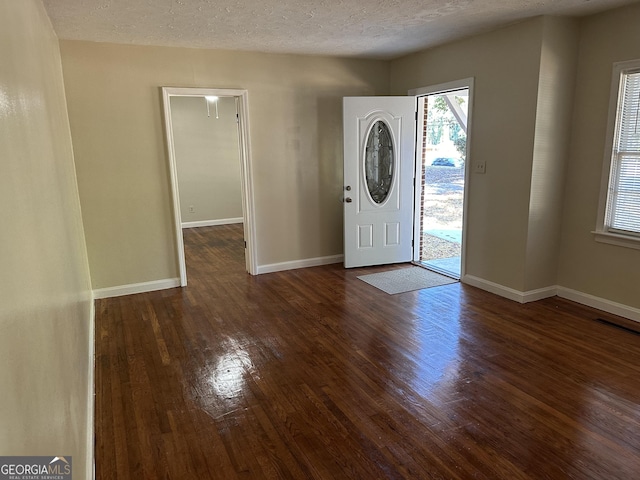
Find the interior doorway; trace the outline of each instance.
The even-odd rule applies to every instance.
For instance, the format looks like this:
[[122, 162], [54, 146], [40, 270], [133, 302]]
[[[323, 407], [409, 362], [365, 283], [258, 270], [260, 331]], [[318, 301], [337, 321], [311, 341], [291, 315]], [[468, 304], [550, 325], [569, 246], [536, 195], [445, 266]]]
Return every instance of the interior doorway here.
[[414, 231], [414, 262], [440, 273], [459, 280], [464, 275], [466, 208], [465, 192], [468, 184], [469, 162], [467, 145], [470, 134], [470, 115], [472, 92], [472, 79], [431, 87], [412, 92], [417, 98], [416, 177], [416, 189]]
[[[247, 90], [196, 88], [184, 88], [162, 87], [164, 114], [172, 194], [175, 237], [179, 266], [181, 287], [187, 285], [187, 276], [183, 235], [183, 228], [228, 223], [244, 223], [245, 267], [249, 273], [256, 274], [255, 235], [250, 153], [247, 117]], [[182, 165], [182, 176], [180, 178], [177, 153], [180, 148], [180, 142], [176, 132], [178, 107], [183, 112], [189, 104], [202, 106], [202, 117], [219, 119], [223, 115], [231, 115], [231, 129], [227, 133], [219, 132], [218, 146], [226, 143], [226, 149], [235, 152], [239, 170], [240, 198], [227, 198], [223, 203], [227, 205], [206, 205], [207, 210], [219, 209], [217, 213], [209, 212], [210, 217], [223, 216], [218, 220], [198, 220], [193, 214], [198, 213], [198, 203], [201, 199], [204, 207], [207, 200], [207, 186], [202, 185], [189, 192], [189, 200], [185, 195], [181, 195], [181, 179], [183, 191], [198, 183], [198, 170], [203, 168], [203, 162], [193, 163], [187, 184], [184, 165]], [[219, 193], [223, 195], [236, 197], [238, 193], [228, 189], [229, 185], [223, 183]], [[239, 217], [240, 205], [234, 204], [235, 200], [241, 203], [241, 217]], [[202, 180], [206, 180], [205, 172], [201, 171]], [[199, 149], [205, 148], [203, 138]], [[199, 148], [194, 148], [191, 153], [196, 154]], [[233, 175], [229, 166], [227, 175]], [[211, 150], [211, 156], [215, 156], [215, 150]], [[190, 102], [183, 102], [178, 100], [194, 100]], [[214, 190], [215, 185], [209, 187]]]

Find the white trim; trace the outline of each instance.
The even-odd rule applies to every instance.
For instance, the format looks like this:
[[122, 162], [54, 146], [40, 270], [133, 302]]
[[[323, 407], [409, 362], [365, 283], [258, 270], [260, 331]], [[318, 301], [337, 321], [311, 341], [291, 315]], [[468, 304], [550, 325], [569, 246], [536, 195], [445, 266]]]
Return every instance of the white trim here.
[[554, 286], [545, 287], [524, 292], [522, 292], [522, 299], [521, 303], [528, 303], [556, 296], [557, 294], [557, 285], [552, 285]]
[[[630, 60], [632, 61], [617, 62], [613, 64], [612, 78], [611, 80], [608, 119], [605, 141], [604, 156], [602, 167], [601, 179], [596, 227], [593, 233], [596, 234], [595, 241], [634, 248], [640, 248], [631, 244], [622, 241], [618, 243], [612, 240], [608, 240], [604, 235], [613, 235], [606, 231], [605, 220], [610, 184], [612, 157], [613, 153], [617, 114], [621, 82], [623, 73], [628, 70], [633, 69], [640, 68], [640, 60]], [[619, 237], [630, 238], [634, 238], [622, 235]]]
[[108, 298], [160, 290], [178, 287], [181, 286], [180, 278], [172, 278], [167, 279], [117, 286], [93, 290], [94, 299]]
[[224, 225], [235, 224], [243, 223], [243, 217], [239, 217], [235, 218], [231, 218], [214, 220], [210, 220], [189, 222], [183, 222], [181, 225], [182, 229], [203, 227], [212, 226]]
[[[456, 80], [435, 85], [408, 90], [408, 95], [417, 97], [468, 89], [468, 100], [466, 146], [465, 171], [462, 228], [460, 278], [465, 277], [466, 265], [466, 234], [468, 226], [469, 194], [469, 189], [471, 169], [471, 136], [473, 132], [472, 128], [475, 76]], [[420, 224], [418, 204], [420, 200], [420, 195], [416, 185], [414, 192], [414, 249], [413, 258], [415, 262], [420, 256], [420, 237], [423, 233], [416, 231]], [[416, 141], [415, 178], [421, 181], [422, 165], [418, 158], [418, 143], [420, 143], [420, 152], [422, 148], [423, 126], [423, 119], [418, 119]]]
[[425, 100], [424, 96], [416, 96], [416, 130], [414, 159], [413, 212], [413, 233], [412, 262], [419, 263], [421, 256], [421, 243], [422, 233], [421, 229], [422, 187], [423, 154], [424, 134], [424, 104]]
[[593, 231], [594, 237], [597, 242], [630, 248], [636, 249], [640, 249], [640, 237], [635, 236], [627, 235], [616, 234], [604, 231]]
[[443, 93], [468, 88], [470, 89], [470, 94], [474, 84], [474, 77], [469, 77], [467, 78], [461, 79], [430, 86], [422, 87], [409, 90], [408, 95], [413, 96], [430, 95], [428, 94]]
[[561, 286], [552, 286], [526, 292], [522, 292], [470, 275], [465, 275], [461, 282], [521, 303], [527, 303], [555, 296], [567, 299], [583, 305], [597, 309], [635, 321], [640, 322], [640, 309], [581, 292]]
[[245, 266], [248, 273], [254, 275], [258, 274], [256, 228], [255, 221], [255, 207], [253, 177], [250, 137], [248, 94], [247, 90], [242, 90], [240, 95], [236, 97], [239, 119], [239, 144], [241, 159], [242, 192], [244, 224], [245, 254]]
[[338, 263], [342, 263], [344, 259], [344, 254], [330, 256], [320, 257], [284, 262], [273, 264], [262, 265], [258, 266], [258, 274], [270, 273], [289, 270], [332, 264]]
[[175, 151], [173, 135], [170, 100], [170, 91], [166, 88], [162, 88], [163, 98], [163, 106], [167, 147], [169, 159], [170, 174], [174, 220], [174, 233], [178, 258], [180, 281], [180, 286], [186, 286], [187, 282], [186, 269], [186, 264], [184, 254], [184, 244], [181, 225], [181, 214], [178, 185], [178, 175], [175, 157]]
[[246, 269], [251, 274], [257, 274], [257, 260], [255, 232], [255, 215], [253, 191], [252, 168], [249, 127], [248, 94], [247, 90], [237, 89], [193, 88], [162, 87], [163, 106], [165, 129], [170, 175], [174, 222], [174, 235], [178, 258], [180, 281], [180, 286], [187, 286], [186, 266], [182, 233], [182, 223], [180, 207], [177, 172], [171, 115], [170, 96], [191, 96], [202, 97], [208, 95], [223, 97], [234, 97], [236, 101], [238, 120], [238, 139], [241, 164], [242, 188], [243, 222], [245, 226], [244, 235], [246, 244], [245, 255]]
[[608, 313], [624, 317], [634, 321], [640, 322], [640, 309], [632, 307], [588, 294], [560, 286], [557, 289], [557, 295], [562, 298], [568, 299], [584, 305], [604, 311]]
[[471, 275], [465, 275], [461, 280], [461, 282], [481, 289], [520, 303], [527, 303], [555, 296], [557, 293], [557, 286], [551, 286], [529, 291], [523, 292]]
[[87, 405], [86, 462], [86, 479], [95, 479], [95, 299], [91, 291], [91, 300], [89, 324], [89, 343], [88, 374]]

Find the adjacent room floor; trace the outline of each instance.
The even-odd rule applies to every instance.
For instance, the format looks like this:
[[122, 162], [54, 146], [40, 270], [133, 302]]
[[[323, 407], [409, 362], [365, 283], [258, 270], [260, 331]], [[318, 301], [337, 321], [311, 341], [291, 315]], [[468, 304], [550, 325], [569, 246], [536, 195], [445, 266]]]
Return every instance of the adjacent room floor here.
[[[386, 479], [633, 479], [640, 473], [640, 335], [596, 321], [603, 313], [557, 298], [522, 305], [459, 283], [391, 296], [355, 278], [382, 268], [344, 270], [340, 264], [251, 277], [244, 272], [241, 225], [189, 229], [185, 233], [189, 287], [97, 301], [96, 362], [96, 455], [98, 479]], [[629, 324], [607, 314], [604, 318]]]

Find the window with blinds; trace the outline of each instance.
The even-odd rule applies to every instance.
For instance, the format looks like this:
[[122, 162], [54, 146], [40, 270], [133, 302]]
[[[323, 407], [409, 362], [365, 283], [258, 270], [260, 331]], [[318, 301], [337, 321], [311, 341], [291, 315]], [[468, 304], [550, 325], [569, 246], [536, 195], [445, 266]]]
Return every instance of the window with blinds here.
[[621, 71], [613, 142], [605, 218], [604, 219], [604, 230], [614, 234], [640, 236], [640, 67]]

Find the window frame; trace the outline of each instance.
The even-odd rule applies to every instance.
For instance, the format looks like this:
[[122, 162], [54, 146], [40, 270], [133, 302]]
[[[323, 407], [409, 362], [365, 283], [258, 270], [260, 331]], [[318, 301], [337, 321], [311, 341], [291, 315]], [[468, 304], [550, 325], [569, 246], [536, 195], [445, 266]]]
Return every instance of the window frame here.
[[612, 76], [607, 128], [599, 204], [596, 228], [593, 232], [596, 241], [629, 248], [640, 249], [640, 235], [632, 234], [626, 234], [616, 230], [611, 232], [606, 222], [606, 217], [612, 171], [612, 165], [614, 154], [613, 150], [616, 133], [618, 108], [620, 98], [623, 75], [637, 72], [640, 68], [640, 59], [636, 60], [614, 63]]

